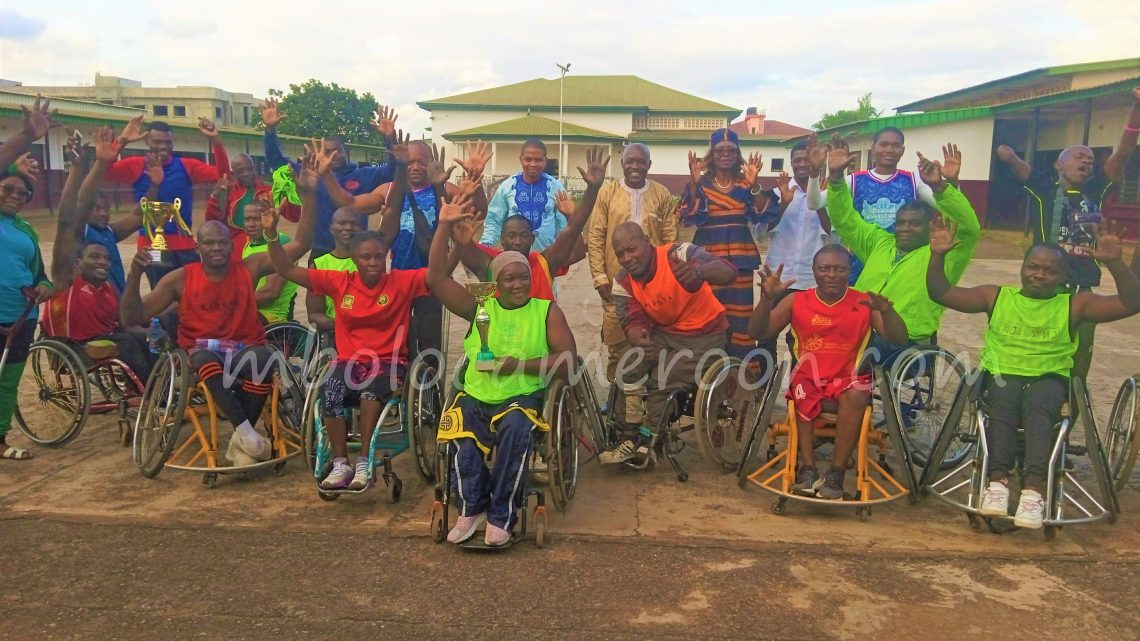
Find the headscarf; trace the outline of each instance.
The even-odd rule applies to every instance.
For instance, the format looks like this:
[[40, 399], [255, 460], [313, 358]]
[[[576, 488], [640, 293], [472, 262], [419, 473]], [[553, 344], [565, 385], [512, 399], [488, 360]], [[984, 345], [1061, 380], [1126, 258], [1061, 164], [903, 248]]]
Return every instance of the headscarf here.
[[710, 137], [710, 148], [715, 147], [718, 143], [726, 141], [731, 143], [739, 149], [739, 137], [737, 133], [727, 128], [721, 128], [714, 131]]
[[493, 282], [497, 282], [498, 277], [500, 273], [506, 266], [517, 263], [525, 266], [529, 275], [530, 269], [530, 265], [528, 259], [518, 252], [514, 251], [504, 251], [493, 259], [490, 264], [491, 277]]

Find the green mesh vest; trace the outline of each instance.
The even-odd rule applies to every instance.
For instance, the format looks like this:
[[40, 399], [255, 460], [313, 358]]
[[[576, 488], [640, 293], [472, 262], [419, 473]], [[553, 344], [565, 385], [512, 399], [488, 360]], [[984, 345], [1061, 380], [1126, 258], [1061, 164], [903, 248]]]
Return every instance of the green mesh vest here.
[[981, 355], [981, 365], [988, 373], [1035, 377], [1053, 373], [1068, 377], [1073, 366], [1073, 357], [1078, 345], [1070, 335], [1070, 294], [1059, 294], [1049, 299], [1034, 299], [1022, 295], [1020, 288], [1002, 287], [996, 299], [993, 311], [985, 333], [985, 346]]
[[[497, 358], [511, 356], [521, 361], [549, 355], [546, 326], [548, 312], [551, 301], [533, 298], [525, 305], [516, 309], [507, 310], [500, 306], [498, 299], [492, 298], [483, 304], [490, 318], [488, 337], [488, 346]], [[492, 372], [479, 372], [472, 366], [468, 366], [464, 378], [464, 391], [479, 401], [494, 405], [516, 396], [529, 394], [544, 388], [543, 380], [540, 376], [518, 372], [508, 375], [496, 375]], [[463, 343], [468, 362], [473, 363], [480, 348], [480, 338], [474, 324]]]
[[[314, 268], [320, 270], [354, 272], [358, 271], [356, 266], [351, 257], [343, 258], [339, 258], [331, 253], [326, 253], [313, 260]], [[325, 310], [326, 316], [330, 319], [335, 319], [335, 305], [331, 297], [325, 296]]]

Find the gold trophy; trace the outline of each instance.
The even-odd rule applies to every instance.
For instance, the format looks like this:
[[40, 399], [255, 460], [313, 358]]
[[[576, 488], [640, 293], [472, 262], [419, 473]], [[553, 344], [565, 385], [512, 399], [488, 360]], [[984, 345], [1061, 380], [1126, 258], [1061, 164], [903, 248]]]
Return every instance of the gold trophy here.
[[171, 203], [152, 201], [142, 198], [140, 202], [143, 226], [151, 243], [150, 253], [152, 264], [162, 266], [170, 266], [170, 262], [165, 258], [165, 253], [168, 249], [164, 228], [166, 224], [176, 220], [178, 224], [176, 231], [180, 229], [190, 236], [190, 231], [180, 214], [181, 201], [178, 197]]
[[477, 303], [477, 308], [475, 318], [475, 324], [481, 340], [481, 348], [476, 356], [475, 367], [476, 371], [494, 371], [496, 364], [494, 355], [488, 347], [488, 336], [490, 317], [482, 304], [493, 296], [497, 290], [496, 282], [468, 282], [465, 286]]

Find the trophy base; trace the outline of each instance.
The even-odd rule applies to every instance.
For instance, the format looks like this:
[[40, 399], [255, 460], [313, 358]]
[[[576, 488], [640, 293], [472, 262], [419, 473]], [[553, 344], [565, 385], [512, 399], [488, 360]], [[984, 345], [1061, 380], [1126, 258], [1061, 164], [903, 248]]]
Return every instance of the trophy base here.
[[150, 249], [149, 252], [152, 266], [158, 266], [167, 267], [171, 266], [171, 262], [167, 259], [165, 250], [160, 250]]
[[482, 372], [490, 372], [495, 370], [497, 366], [497, 362], [493, 355], [487, 354], [488, 355], [478, 354], [475, 364], [475, 370]]

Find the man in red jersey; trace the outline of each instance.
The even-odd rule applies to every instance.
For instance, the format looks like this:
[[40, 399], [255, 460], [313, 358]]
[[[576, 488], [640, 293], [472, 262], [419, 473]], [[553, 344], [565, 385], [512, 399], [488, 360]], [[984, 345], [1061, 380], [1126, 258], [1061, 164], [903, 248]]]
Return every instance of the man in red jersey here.
[[[817, 285], [814, 289], [787, 293], [794, 280], [782, 281], [782, 264], [774, 273], [766, 265], [763, 270], [762, 296], [749, 322], [749, 336], [762, 342], [774, 339], [790, 323], [794, 341], [794, 352], [797, 364], [792, 374], [787, 397], [795, 409], [800, 448], [800, 463], [793, 492], [833, 500], [842, 499], [845, 466], [855, 448], [863, 415], [870, 402], [871, 376], [859, 372], [863, 352], [870, 339], [872, 329], [893, 345], [904, 345], [908, 338], [906, 325], [887, 299], [875, 293], [863, 293], [847, 287], [851, 269], [850, 255], [842, 246], [831, 244], [818, 249], [813, 259], [813, 272]], [[830, 471], [821, 479], [815, 467], [814, 425], [826, 400], [838, 404], [834, 457]]]
[[[236, 466], [248, 465], [271, 456], [271, 442], [253, 429], [272, 387], [267, 382], [271, 356], [259, 318], [254, 286], [258, 280], [275, 272], [267, 253], [254, 254], [242, 260], [232, 258], [232, 237], [225, 224], [218, 221], [207, 221], [196, 234], [201, 261], [177, 269], [162, 277], [147, 297], [141, 297], [139, 291], [141, 277], [150, 263], [149, 252], [141, 251], [134, 258], [120, 306], [121, 323], [125, 326], [138, 325], [159, 314], [175, 303], [179, 304], [178, 346], [189, 351], [191, 365], [235, 430], [225, 456]], [[302, 214], [296, 238], [285, 247], [291, 261], [299, 260], [310, 248], [315, 224], [315, 194], [318, 162], [325, 167], [331, 160], [330, 154], [317, 156], [315, 140], [296, 183], [302, 196]], [[240, 390], [227, 389], [224, 382], [230, 375], [244, 379]], [[229, 371], [223, 376], [223, 363]]]

